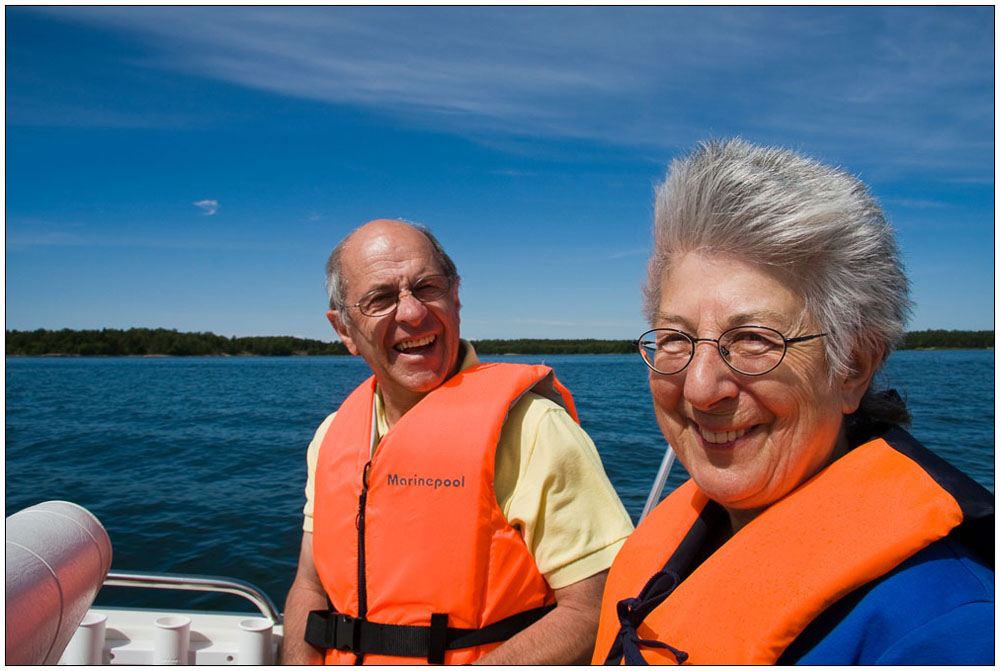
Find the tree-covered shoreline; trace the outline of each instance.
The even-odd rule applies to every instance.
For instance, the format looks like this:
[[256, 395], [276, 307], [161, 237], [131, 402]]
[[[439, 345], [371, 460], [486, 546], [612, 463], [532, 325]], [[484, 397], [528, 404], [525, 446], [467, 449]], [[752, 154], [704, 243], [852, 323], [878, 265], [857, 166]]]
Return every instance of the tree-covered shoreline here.
[[[330, 342], [286, 336], [227, 337], [208, 332], [179, 332], [174, 329], [133, 328], [126, 330], [119, 329], [6, 331], [6, 356], [317, 356], [349, 354], [341, 342]], [[472, 341], [478, 353], [484, 355], [588, 354], [631, 353], [635, 351], [631, 340], [574, 339], [485, 339]], [[925, 330], [907, 333], [899, 349], [990, 349], [994, 347], [994, 331]]]
[[6, 356], [280, 356], [303, 355], [344, 355], [349, 352], [341, 342], [326, 342], [289, 336], [227, 337], [208, 332], [179, 332], [174, 329], [133, 328], [126, 330], [111, 329], [91, 330], [63, 330], [6, 331]]

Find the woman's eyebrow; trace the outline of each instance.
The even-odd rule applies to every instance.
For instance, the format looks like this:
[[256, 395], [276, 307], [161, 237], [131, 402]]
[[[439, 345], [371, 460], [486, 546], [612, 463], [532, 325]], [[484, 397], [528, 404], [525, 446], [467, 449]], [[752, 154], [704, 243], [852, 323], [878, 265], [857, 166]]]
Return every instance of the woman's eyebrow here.
[[665, 323], [670, 325], [669, 328], [674, 328], [690, 335], [696, 335], [696, 329], [692, 323], [682, 316], [665, 313], [655, 313], [655, 323], [661, 326]]
[[[748, 311], [735, 314], [725, 319], [725, 328], [730, 328], [741, 326], [759, 325], [772, 327], [776, 324], [782, 328], [786, 328], [793, 323], [786, 314], [770, 310], [760, 310], [758, 311]], [[693, 335], [695, 329], [691, 322], [681, 316], [657, 311], [654, 316], [657, 323], [665, 322], [670, 324], [679, 325], [679, 330], [690, 331]]]
[[776, 323], [782, 327], [788, 326], [785, 322], [789, 319], [787, 315], [769, 310], [763, 310], [759, 311], [746, 312], [733, 315], [728, 321], [728, 326], [733, 327], [747, 325], [752, 325], [771, 326]]

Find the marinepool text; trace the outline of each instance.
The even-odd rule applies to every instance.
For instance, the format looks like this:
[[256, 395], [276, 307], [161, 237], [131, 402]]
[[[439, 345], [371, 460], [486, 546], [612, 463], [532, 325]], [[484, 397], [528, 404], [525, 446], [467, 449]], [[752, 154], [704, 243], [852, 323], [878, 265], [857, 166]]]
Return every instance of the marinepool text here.
[[465, 487], [465, 476], [451, 478], [425, 477], [414, 475], [410, 477], [401, 477], [397, 474], [390, 473], [387, 477], [387, 484], [390, 485], [416, 487], [429, 487], [435, 489], [442, 487]]

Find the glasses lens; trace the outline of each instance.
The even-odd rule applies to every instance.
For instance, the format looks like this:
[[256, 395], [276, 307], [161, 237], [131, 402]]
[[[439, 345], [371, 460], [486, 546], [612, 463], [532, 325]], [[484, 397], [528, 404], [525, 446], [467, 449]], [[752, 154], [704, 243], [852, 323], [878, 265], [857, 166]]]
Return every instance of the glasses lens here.
[[785, 341], [783, 336], [775, 330], [763, 327], [740, 327], [726, 332], [719, 338], [719, 346], [724, 358], [737, 371], [752, 375], [759, 375], [770, 371], [780, 363], [785, 353]]
[[362, 297], [358, 304], [359, 310], [365, 315], [373, 317], [382, 316], [391, 312], [395, 309], [398, 301], [398, 295], [394, 292], [373, 292]]
[[423, 278], [419, 280], [412, 286], [411, 291], [412, 295], [418, 300], [422, 302], [432, 301], [440, 298], [450, 289], [450, 282], [446, 276], [442, 275], [435, 275]]
[[678, 372], [687, 366], [691, 358], [693, 344], [689, 337], [682, 332], [670, 329], [657, 329], [646, 332], [639, 340], [639, 346], [640, 352], [648, 365], [658, 372], [664, 374], [672, 374]]
[[[375, 291], [365, 295], [356, 305], [362, 313], [371, 317], [378, 317], [386, 315], [394, 311], [399, 303], [399, 293], [392, 291]], [[427, 302], [439, 299], [446, 294], [451, 287], [451, 283], [447, 276], [441, 275], [432, 275], [417, 280], [410, 289], [410, 294], [417, 300], [421, 302]]]

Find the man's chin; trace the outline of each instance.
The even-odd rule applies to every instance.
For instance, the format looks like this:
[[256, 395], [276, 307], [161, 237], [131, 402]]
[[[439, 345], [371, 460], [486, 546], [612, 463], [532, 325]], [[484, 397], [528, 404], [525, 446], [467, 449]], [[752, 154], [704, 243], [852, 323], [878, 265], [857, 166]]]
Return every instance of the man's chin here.
[[445, 361], [448, 357], [443, 339], [439, 339], [425, 350], [418, 352], [397, 352], [391, 357], [385, 372], [394, 385], [411, 393], [427, 393], [439, 387], [458, 370], [457, 346], [454, 355], [454, 360], [450, 362]]
[[446, 381], [448, 376], [445, 370], [441, 368], [415, 371], [400, 371], [395, 375], [392, 376], [395, 385], [412, 393], [427, 393], [434, 390]]

